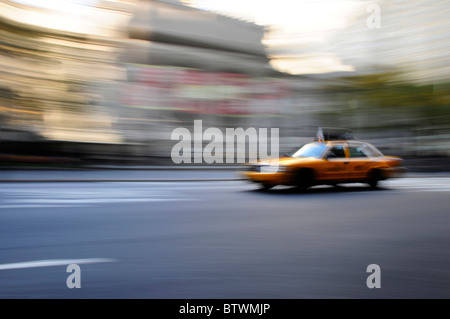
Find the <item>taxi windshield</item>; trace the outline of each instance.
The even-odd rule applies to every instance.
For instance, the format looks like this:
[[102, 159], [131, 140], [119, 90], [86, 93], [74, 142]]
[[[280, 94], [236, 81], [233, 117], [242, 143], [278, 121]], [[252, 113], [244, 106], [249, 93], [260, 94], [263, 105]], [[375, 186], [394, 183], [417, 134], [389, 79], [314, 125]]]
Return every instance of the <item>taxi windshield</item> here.
[[323, 143], [309, 143], [311, 144], [307, 144], [302, 147], [291, 156], [295, 158], [302, 157], [310, 157], [321, 158], [327, 146]]

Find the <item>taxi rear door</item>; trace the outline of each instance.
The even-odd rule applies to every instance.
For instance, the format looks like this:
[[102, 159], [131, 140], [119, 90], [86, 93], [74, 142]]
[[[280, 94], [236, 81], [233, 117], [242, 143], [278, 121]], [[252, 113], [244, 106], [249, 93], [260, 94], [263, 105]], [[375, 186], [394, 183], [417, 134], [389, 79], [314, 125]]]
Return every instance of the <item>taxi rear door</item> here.
[[348, 167], [349, 171], [350, 179], [355, 180], [360, 180], [365, 178], [373, 163], [371, 159], [364, 150], [364, 143], [358, 144], [354, 144], [350, 143], [348, 146], [349, 158], [349, 162]]

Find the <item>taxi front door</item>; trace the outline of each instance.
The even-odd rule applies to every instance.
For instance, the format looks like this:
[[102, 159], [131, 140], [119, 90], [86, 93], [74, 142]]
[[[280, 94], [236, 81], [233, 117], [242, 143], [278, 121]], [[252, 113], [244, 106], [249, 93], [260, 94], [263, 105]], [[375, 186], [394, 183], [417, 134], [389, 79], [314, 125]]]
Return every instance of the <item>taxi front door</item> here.
[[321, 179], [334, 181], [335, 180], [345, 180], [349, 178], [349, 160], [347, 156], [346, 148], [345, 144], [336, 144], [331, 147], [327, 152], [325, 156], [325, 160], [326, 162], [322, 171]]

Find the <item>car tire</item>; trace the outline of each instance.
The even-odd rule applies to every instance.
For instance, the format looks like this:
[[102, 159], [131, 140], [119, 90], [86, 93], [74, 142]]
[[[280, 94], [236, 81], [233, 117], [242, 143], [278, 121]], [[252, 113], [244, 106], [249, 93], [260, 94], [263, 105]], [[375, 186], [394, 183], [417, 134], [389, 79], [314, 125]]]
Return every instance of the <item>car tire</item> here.
[[269, 190], [275, 186], [276, 185], [266, 183], [262, 183], [261, 186], [262, 190]]
[[298, 190], [301, 191], [305, 191], [314, 184], [314, 175], [312, 171], [308, 169], [303, 169], [299, 171], [298, 171], [296, 175], [295, 176], [295, 184]]
[[374, 189], [378, 188], [378, 184], [381, 179], [381, 173], [379, 170], [375, 170], [371, 172], [370, 175], [368, 182], [370, 188]]

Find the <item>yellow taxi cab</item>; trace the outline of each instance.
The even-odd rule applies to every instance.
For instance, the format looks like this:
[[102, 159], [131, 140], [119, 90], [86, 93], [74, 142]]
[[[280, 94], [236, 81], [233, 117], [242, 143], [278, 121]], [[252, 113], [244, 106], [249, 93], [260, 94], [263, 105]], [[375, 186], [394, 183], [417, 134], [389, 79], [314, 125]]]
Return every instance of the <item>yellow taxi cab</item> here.
[[401, 176], [406, 171], [402, 165], [403, 161], [400, 157], [388, 156], [383, 155], [375, 146], [365, 142], [355, 140], [350, 130], [336, 128], [319, 128], [315, 141], [305, 145], [292, 154], [280, 158], [263, 160], [253, 163], [247, 163], [246, 170], [241, 172], [245, 179], [260, 184], [263, 188], [268, 189], [278, 185], [295, 186], [302, 190], [317, 185], [335, 185], [343, 183], [368, 183], [372, 188], [376, 188], [380, 180]]

